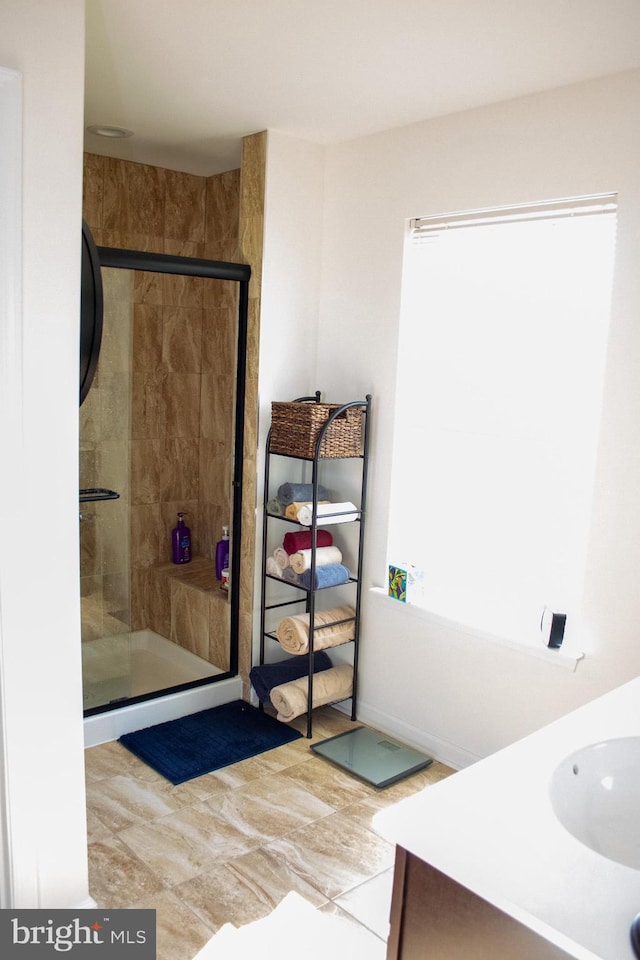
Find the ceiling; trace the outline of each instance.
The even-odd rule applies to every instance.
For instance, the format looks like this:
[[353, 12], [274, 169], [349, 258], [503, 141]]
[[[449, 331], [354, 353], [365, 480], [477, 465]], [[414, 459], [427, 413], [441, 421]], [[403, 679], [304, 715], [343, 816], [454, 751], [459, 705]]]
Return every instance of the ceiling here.
[[87, 0], [85, 124], [114, 124], [134, 131], [134, 137], [112, 141], [86, 133], [85, 150], [208, 176], [239, 166], [241, 137], [269, 128], [323, 144], [333, 144], [379, 131], [640, 66], [640, 0], [305, 0]]

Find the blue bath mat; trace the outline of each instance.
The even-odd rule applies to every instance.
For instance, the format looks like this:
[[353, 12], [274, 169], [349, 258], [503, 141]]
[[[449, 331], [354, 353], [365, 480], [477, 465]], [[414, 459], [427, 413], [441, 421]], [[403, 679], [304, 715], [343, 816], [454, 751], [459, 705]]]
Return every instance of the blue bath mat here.
[[118, 739], [125, 747], [175, 785], [214, 771], [300, 738], [302, 734], [242, 700], [229, 703], [123, 735]]

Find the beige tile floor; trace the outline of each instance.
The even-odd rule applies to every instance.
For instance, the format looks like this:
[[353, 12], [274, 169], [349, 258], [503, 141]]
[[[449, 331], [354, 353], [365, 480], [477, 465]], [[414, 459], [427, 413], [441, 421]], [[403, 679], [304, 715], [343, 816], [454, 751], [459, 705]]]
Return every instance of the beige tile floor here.
[[[314, 740], [302, 739], [175, 787], [116, 742], [86, 749], [90, 892], [100, 908], [151, 908], [157, 910], [157, 960], [190, 960], [226, 921], [238, 927], [265, 916], [293, 889], [323, 912], [337, 913], [364, 927], [371, 937], [367, 960], [385, 958], [394, 848], [371, 830], [374, 813], [454, 772], [436, 761], [425, 770], [380, 791], [336, 768], [310, 751], [310, 744], [354, 727], [350, 720], [333, 708], [322, 708], [314, 713]], [[306, 733], [306, 717], [295, 723]]]

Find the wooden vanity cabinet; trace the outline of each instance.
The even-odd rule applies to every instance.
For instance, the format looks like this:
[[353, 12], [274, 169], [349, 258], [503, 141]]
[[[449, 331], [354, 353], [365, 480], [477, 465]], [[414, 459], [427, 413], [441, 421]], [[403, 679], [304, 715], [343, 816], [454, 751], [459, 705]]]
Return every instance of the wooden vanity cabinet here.
[[569, 960], [570, 955], [406, 850], [397, 845], [391, 908], [387, 960], [492, 960]]

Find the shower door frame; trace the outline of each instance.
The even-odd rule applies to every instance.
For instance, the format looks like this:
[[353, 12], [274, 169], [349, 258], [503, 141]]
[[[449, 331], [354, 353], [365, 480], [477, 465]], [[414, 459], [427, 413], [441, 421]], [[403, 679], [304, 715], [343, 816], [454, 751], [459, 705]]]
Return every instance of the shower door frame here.
[[230, 659], [229, 670], [214, 676], [191, 681], [85, 710], [83, 716], [88, 717], [177, 692], [211, 684], [237, 676], [239, 660], [239, 624], [242, 512], [246, 375], [246, 367], [250, 265], [244, 264], [100, 246], [95, 246], [100, 267], [133, 270], [236, 282], [239, 286], [237, 344], [234, 455], [232, 482], [232, 537], [236, 548], [231, 550], [230, 632]]

